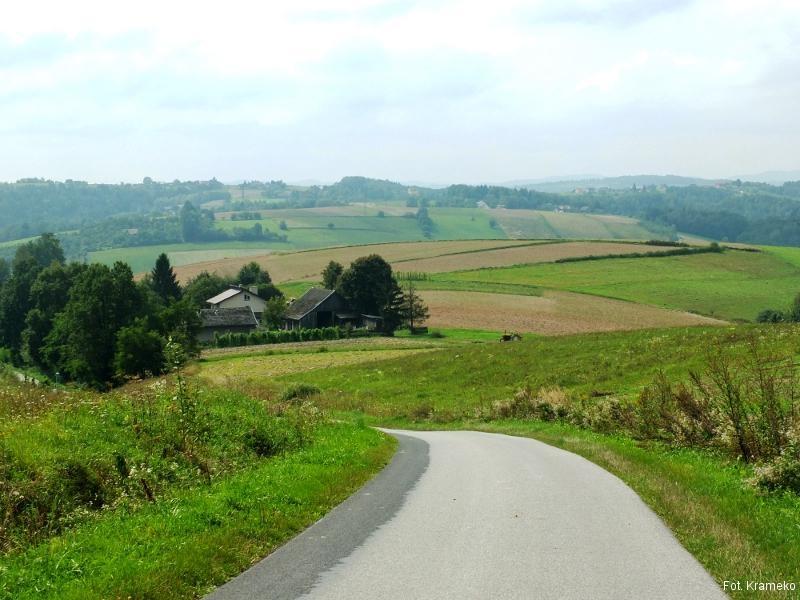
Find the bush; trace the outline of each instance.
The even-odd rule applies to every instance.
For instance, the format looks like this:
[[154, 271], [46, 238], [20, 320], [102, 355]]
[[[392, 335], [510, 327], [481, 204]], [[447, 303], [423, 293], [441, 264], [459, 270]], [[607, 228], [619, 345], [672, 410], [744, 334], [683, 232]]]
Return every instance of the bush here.
[[770, 491], [787, 490], [800, 494], [800, 430], [796, 430], [793, 435], [791, 440], [779, 456], [771, 461], [756, 468], [754, 482], [757, 486]]
[[280, 423], [277, 419], [271, 419], [250, 430], [244, 437], [243, 442], [246, 448], [261, 457], [269, 457], [279, 455], [291, 450], [299, 445], [299, 441], [296, 434], [288, 427], [284, 424]]
[[301, 383], [287, 388], [281, 395], [280, 399], [285, 402], [300, 401], [304, 400], [320, 393], [320, 389], [313, 385]]
[[104, 496], [103, 487], [100, 478], [93, 472], [81, 463], [73, 460], [68, 462], [62, 470], [62, 475], [65, 487], [65, 492], [69, 497], [74, 499], [75, 503], [87, 506], [96, 509], [100, 509], [104, 504]]
[[430, 338], [433, 338], [440, 339], [445, 337], [444, 333], [443, 333], [439, 330], [433, 330], [428, 334]]
[[760, 312], [756, 317], [756, 321], [760, 323], [776, 323], [783, 322], [787, 320], [785, 315], [782, 311], [771, 309], [765, 309]]

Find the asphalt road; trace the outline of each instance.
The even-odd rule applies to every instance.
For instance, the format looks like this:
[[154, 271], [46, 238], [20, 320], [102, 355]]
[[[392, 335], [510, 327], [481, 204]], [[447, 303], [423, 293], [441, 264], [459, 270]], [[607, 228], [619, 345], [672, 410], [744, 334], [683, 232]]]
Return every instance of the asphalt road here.
[[455, 432], [392, 432], [400, 441], [400, 451], [390, 465], [371, 483], [300, 536], [210, 596], [213, 600], [314, 598], [351, 600], [368, 599], [693, 599], [726, 598], [713, 580], [642, 501], [616, 477], [578, 456], [529, 439], [492, 434]]

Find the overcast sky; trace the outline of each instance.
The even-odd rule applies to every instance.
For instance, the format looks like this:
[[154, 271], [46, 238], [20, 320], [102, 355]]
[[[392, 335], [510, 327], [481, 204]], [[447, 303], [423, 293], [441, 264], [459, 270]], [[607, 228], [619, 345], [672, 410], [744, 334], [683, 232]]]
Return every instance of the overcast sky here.
[[142, 0], [135, 2], [26, 0], [5, 5], [0, 26], [0, 181], [35, 176], [112, 182], [154, 179], [271, 179], [332, 181], [350, 173], [405, 181], [444, 182], [502, 181], [577, 174], [671, 173], [709, 177], [800, 168], [800, 0], [604, 0], [492, 1], [298, 0], [277, 2]]

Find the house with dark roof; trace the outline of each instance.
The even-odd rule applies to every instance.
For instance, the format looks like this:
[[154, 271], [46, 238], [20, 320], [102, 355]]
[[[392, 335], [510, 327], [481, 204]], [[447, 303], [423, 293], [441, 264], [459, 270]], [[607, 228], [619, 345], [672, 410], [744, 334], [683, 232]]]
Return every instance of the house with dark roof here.
[[258, 321], [251, 307], [247, 306], [242, 307], [201, 309], [199, 314], [201, 326], [198, 336], [199, 342], [209, 342], [214, 340], [216, 334], [233, 333], [250, 333], [258, 328]]
[[225, 309], [247, 307], [251, 308], [257, 319], [260, 320], [266, 306], [266, 301], [257, 294], [258, 290], [257, 286], [247, 287], [236, 285], [231, 285], [228, 289], [209, 299], [205, 302], [212, 308]]
[[344, 297], [336, 291], [315, 287], [307, 291], [304, 295], [297, 299], [288, 306], [284, 318], [284, 328], [288, 330], [308, 328], [317, 328], [337, 326], [344, 326], [348, 324], [356, 326], [360, 316], [350, 309]]

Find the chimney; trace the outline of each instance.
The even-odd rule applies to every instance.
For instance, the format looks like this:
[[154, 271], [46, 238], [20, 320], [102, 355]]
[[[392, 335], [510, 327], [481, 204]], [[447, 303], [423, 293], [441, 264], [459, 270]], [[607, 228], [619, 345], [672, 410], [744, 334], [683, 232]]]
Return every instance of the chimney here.
[[258, 295], [258, 286], [250, 286], [249, 289], [250, 293], [254, 295]]

